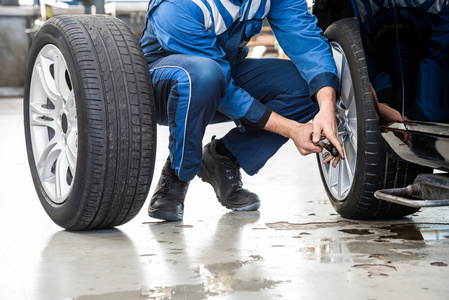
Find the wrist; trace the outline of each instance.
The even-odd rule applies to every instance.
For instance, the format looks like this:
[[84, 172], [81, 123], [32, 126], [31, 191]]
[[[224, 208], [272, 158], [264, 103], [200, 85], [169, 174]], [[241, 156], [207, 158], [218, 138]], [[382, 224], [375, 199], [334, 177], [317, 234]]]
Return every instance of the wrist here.
[[336, 91], [333, 87], [327, 86], [322, 88], [317, 92], [316, 97], [320, 109], [327, 107], [327, 108], [331, 107], [335, 108], [336, 104], [336, 95], [337, 95]]

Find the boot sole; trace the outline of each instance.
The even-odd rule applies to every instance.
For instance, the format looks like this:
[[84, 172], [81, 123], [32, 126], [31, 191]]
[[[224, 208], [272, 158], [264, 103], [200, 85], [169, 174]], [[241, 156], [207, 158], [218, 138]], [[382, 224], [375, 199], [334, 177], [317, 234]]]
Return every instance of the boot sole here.
[[[260, 205], [260, 201], [244, 206], [236, 207], [229, 204], [229, 202], [225, 201], [227, 200], [217, 196], [217, 200], [219, 201], [221, 205], [228, 209], [235, 211], [254, 211], [259, 209]], [[217, 187], [218, 185], [214, 179], [210, 174], [210, 173], [204, 163], [202, 161], [202, 166], [199, 171], [198, 173], [198, 177], [204, 182], [211, 184], [215, 192], [216, 195], [217, 193]]]
[[154, 210], [156, 211], [149, 211], [148, 214], [150, 217], [167, 221], [181, 221], [183, 218], [183, 214], [179, 214], [171, 212], [164, 211], [158, 210]]

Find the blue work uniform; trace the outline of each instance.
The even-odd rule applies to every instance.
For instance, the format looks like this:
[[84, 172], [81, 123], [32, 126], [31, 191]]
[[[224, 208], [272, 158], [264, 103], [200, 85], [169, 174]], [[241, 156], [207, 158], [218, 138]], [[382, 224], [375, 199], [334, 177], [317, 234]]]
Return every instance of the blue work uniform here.
[[[223, 137], [225, 145], [237, 159], [245, 172], [253, 176], [266, 162], [288, 140], [282, 136], [262, 130], [272, 111], [299, 122], [308, 122], [320, 109], [313, 98], [317, 91], [324, 86], [332, 86], [339, 92], [339, 80], [329, 46], [321, 31], [316, 25], [316, 18], [308, 13], [306, 0], [245, 0], [241, 3], [237, 0], [153, 0], [149, 6], [147, 24], [141, 39], [141, 45], [149, 66], [156, 98], [158, 123], [169, 125], [169, 145], [171, 162], [180, 180], [191, 180], [198, 173], [202, 157], [202, 141], [206, 126], [219, 116], [234, 120], [239, 125]], [[246, 44], [254, 35], [260, 33], [264, 18], [268, 21], [281, 47], [292, 60], [278, 59], [254, 59], [246, 58], [248, 51]]]

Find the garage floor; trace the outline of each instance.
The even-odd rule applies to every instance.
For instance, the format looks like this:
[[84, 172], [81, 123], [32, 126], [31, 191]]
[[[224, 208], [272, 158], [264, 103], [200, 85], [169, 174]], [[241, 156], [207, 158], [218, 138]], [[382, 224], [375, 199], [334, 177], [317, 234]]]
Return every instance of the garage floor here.
[[[35, 193], [28, 168], [23, 133], [21, 99], [0, 99], [0, 299], [270, 299], [394, 299], [449, 299], [449, 208], [427, 208], [409, 218], [382, 222], [361, 222], [343, 219], [336, 215], [323, 190], [314, 156], [301, 157], [289, 141], [259, 174], [253, 177], [244, 176], [245, 187], [257, 193], [263, 201], [258, 212], [231, 212], [219, 205], [211, 187], [196, 179], [191, 184], [187, 197], [184, 222], [164, 223], [147, 216], [147, 202], [138, 216], [127, 224], [111, 230], [84, 232], [67, 232], [55, 225], [44, 212]], [[159, 127], [157, 162], [152, 192], [167, 154], [166, 127]], [[211, 126], [206, 135], [205, 142], [214, 134], [221, 136], [233, 125], [229, 123]]]

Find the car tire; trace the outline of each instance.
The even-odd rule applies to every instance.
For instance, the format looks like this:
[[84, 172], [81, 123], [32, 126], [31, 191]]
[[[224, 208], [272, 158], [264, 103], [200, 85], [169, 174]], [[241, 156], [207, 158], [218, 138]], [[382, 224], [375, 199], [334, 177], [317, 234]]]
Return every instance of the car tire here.
[[55, 223], [68, 230], [86, 230], [113, 227], [126, 223], [136, 216], [146, 200], [151, 184], [154, 168], [156, 145], [156, 113], [149, 70], [138, 41], [129, 28], [121, 20], [105, 15], [54, 16], [44, 24], [33, 39], [28, 58], [24, 98], [24, 123], [28, 159], [33, 181], [40, 201], [46, 212]]
[[376, 199], [373, 194], [380, 189], [406, 186], [411, 183], [420, 171], [418, 166], [392, 159], [387, 154], [386, 145], [381, 136], [374, 106], [361, 38], [355, 18], [348, 18], [337, 21], [329, 26], [323, 34], [329, 39], [341, 84], [341, 96], [337, 101], [337, 113], [339, 137], [346, 158], [340, 162], [335, 169], [329, 164], [321, 164], [323, 152], [317, 155], [321, 178], [330, 201], [337, 213], [346, 218], [353, 219], [384, 219], [399, 218], [413, 213], [420, 210]]

